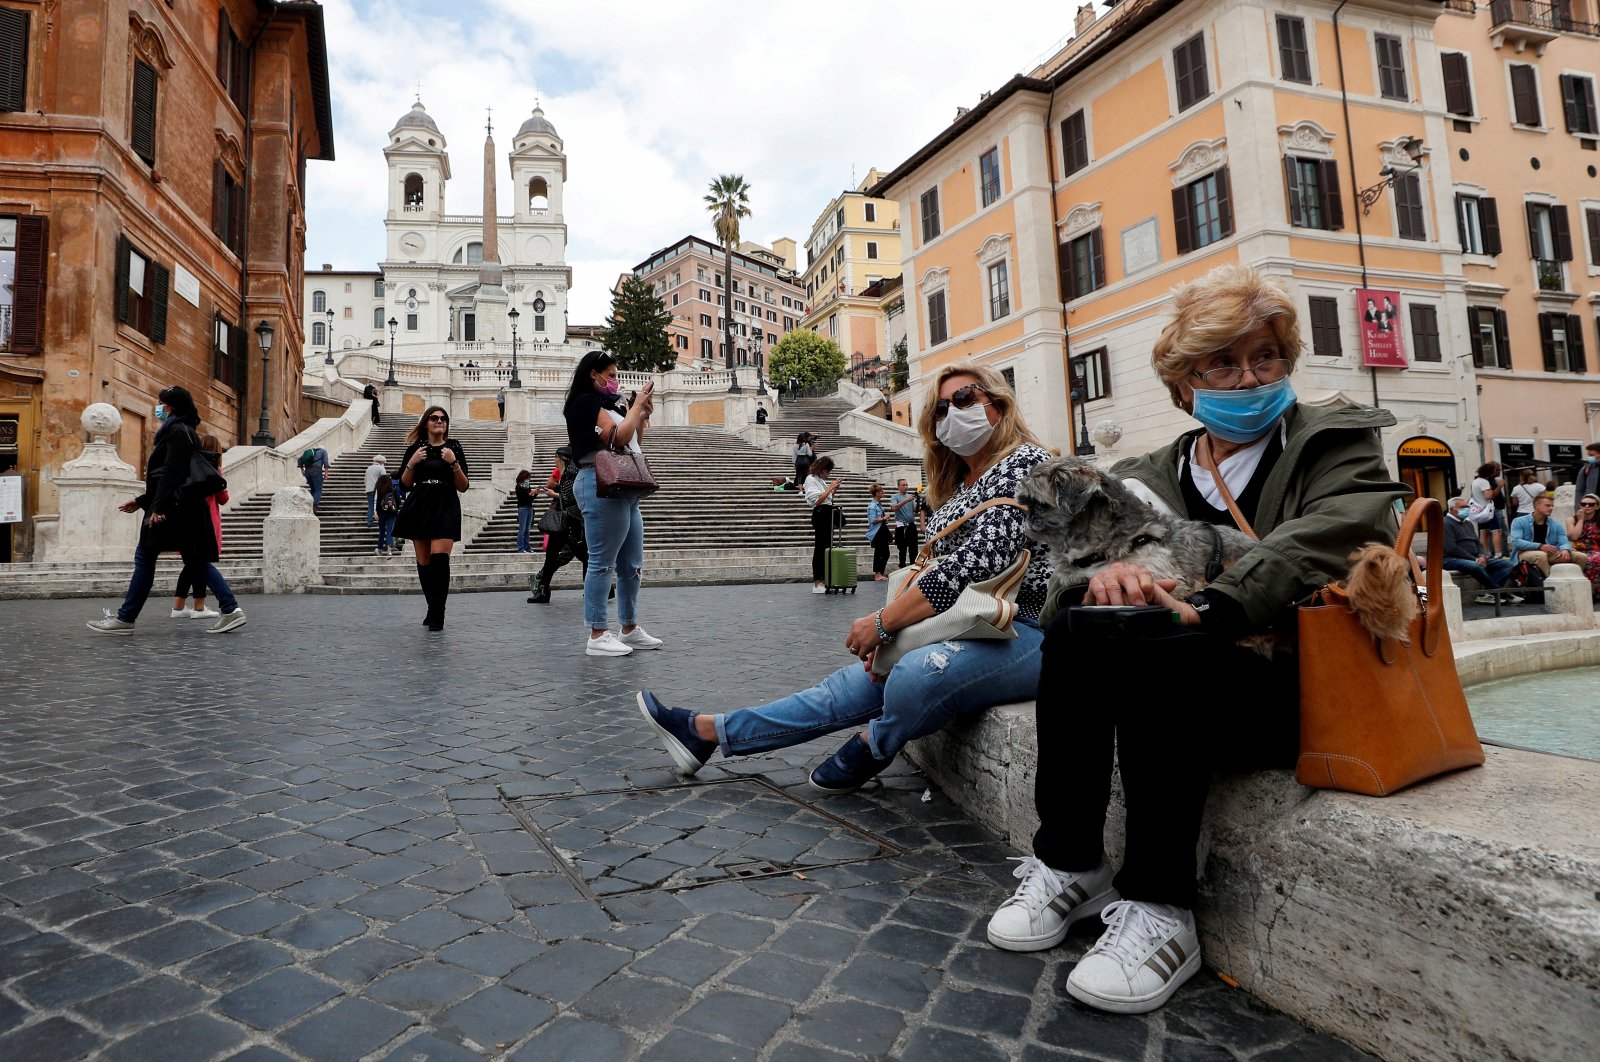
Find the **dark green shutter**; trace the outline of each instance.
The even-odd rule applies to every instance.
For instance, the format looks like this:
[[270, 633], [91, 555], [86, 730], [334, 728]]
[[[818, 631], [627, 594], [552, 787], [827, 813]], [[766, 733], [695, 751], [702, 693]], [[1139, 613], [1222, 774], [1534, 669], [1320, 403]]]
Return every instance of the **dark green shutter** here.
[[1507, 317], [1503, 309], [1494, 309], [1494, 327], [1500, 367], [1510, 368], [1512, 364]]
[[1540, 251], [1544, 249], [1540, 245], [1539, 233], [1537, 221], [1538, 217], [1538, 205], [1531, 202], [1525, 202], [1525, 213], [1527, 225], [1528, 243], [1531, 259], [1540, 260]]
[[1321, 192], [1325, 227], [1334, 231], [1341, 230], [1344, 225], [1342, 206], [1342, 197], [1339, 181], [1337, 162], [1331, 159], [1320, 161]]
[[1234, 221], [1231, 203], [1231, 187], [1228, 167], [1224, 166], [1216, 172], [1217, 207], [1222, 239], [1232, 235], [1234, 230]]
[[1185, 254], [1194, 250], [1194, 237], [1189, 185], [1173, 189], [1172, 195], [1175, 235], [1178, 254]]
[[1484, 253], [1488, 255], [1499, 255], [1502, 251], [1502, 241], [1496, 200], [1491, 197], [1479, 198], [1479, 213]]
[[1568, 314], [1566, 327], [1568, 358], [1568, 371], [1583, 373], [1587, 371], [1586, 355], [1581, 317]]
[[1588, 209], [1585, 215], [1590, 254], [1591, 265], [1600, 266], [1600, 209]]
[[1574, 77], [1570, 75], [1562, 74], [1559, 78], [1565, 124], [1568, 132], [1580, 132], [1587, 131], [1582, 128], [1581, 118], [1579, 113], [1577, 96], [1578, 86]]
[[26, 93], [29, 35], [29, 14], [14, 9], [0, 7], [0, 112], [18, 112], [26, 110]]
[[42, 336], [48, 257], [48, 218], [41, 216], [25, 216], [17, 219], [12, 329], [10, 351], [19, 355], [33, 355], [42, 353]]
[[1090, 244], [1091, 290], [1096, 290], [1106, 285], [1102, 230], [1098, 227], [1089, 234]]
[[1456, 224], [1458, 235], [1458, 242], [1463, 253], [1469, 253], [1469, 245], [1463, 207], [1464, 201], [1470, 197], [1457, 193], [1455, 197], [1455, 206]]
[[115, 312], [117, 321], [127, 323], [130, 318], [131, 301], [129, 288], [130, 262], [132, 251], [131, 244], [124, 235], [119, 235], [116, 242], [115, 282]]
[[220, 159], [214, 161], [213, 174], [212, 227], [214, 232], [221, 240], [227, 241], [228, 197], [226, 183], [227, 173], [223, 164]]
[[1303, 194], [1299, 178], [1298, 159], [1287, 155], [1283, 160], [1283, 168], [1289, 212], [1290, 225], [1299, 227], [1305, 225], [1304, 211], [1302, 201]]
[[1541, 313], [1538, 317], [1544, 367], [1545, 371], [1558, 371], [1559, 366], [1556, 356], [1553, 334], [1555, 314]]
[[135, 153], [149, 165], [154, 166], [156, 154], [156, 127], [157, 81], [155, 71], [149, 65], [136, 60], [134, 69], [132, 109], [131, 145]]
[[1479, 368], [1484, 366], [1484, 350], [1480, 328], [1480, 314], [1485, 311], [1475, 307], [1469, 307], [1468, 313], [1469, 323], [1469, 342], [1473, 365]]
[[1445, 88], [1446, 108], [1449, 113], [1464, 116], [1472, 116], [1472, 104], [1468, 72], [1469, 62], [1467, 54], [1455, 52], [1441, 53], [1441, 62]]
[[1060, 296], [1063, 303], [1071, 300], [1074, 296], [1072, 291], [1074, 282], [1073, 280], [1071, 254], [1071, 242], [1058, 243], [1057, 252]]
[[1563, 205], [1555, 205], [1550, 207], [1551, 224], [1555, 247], [1555, 256], [1558, 261], [1569, 262], [1574, 258], [1567, 207]]
[[152, 305], [150, 339], [157, 343], [165, 343], [167, 336], [167, 325], [170, 282], [170, 272], [168, 268], [152, 261], [148, 264], [152, 286], [149, 293]]

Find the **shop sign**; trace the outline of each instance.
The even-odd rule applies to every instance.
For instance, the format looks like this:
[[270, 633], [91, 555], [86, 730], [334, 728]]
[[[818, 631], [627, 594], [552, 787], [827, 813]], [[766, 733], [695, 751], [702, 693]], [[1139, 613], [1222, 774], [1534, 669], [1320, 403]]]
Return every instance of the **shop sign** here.
[[1584, 458], [1583, 445], [1576, 443], [1553, 443], [1547, 443], [1549, 455], [1549, 463], [1552, 468], [1567, 470], [1574, 468], [1582, 463]]
[[1361, 335], [1363, 367], [1407, 367], [1401, 316], [1400, 294], [1396, 291], [1356, 288], [1357, 304], [1357, 319]]
[[1533, 444], [1522, 442], [1502, 442], [1498, 444], [1501, 464], [1505, 470], [1533, 467], [1536, 463]]
[[1397, 456], [1407, 458], [1436, 458], [1449, 459], [1454, 457], [1453, 452], [1449, 446], [1441, 440], [1429, 437], [1415, 437], [1402, 442], [1397, 451]]

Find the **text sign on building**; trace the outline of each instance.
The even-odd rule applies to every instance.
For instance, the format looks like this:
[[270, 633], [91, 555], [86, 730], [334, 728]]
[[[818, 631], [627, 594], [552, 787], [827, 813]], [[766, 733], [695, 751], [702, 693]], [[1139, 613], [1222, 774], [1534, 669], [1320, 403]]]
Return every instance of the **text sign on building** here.
[[1581, 464], [1584, 459], [1582, 443], [1561, 443], [1551, 442], [1547, 444], [1549, 459], [1549, 464], [1554, 468], [1564, 470], [1570, 470]]
[[1397, 448], [1397, 456], [1409, 458], [1450, 458], [1454, 456], [1450, 447], [1442, 441], [1431, 437], [1418, 436], [1407, 440]]
[[1401, 320], [1400, 296], [1398, 292], [1372, 289], [1357, 289], [1357, 320], [1360, 328], [1363, 366], [1405, 368], [1407, 364]]
[[1498, 445], [1501, 463], [1504, 470], [1509, 471], [1517, 469], [1534, 467], [1535, 463], [1534, 444], [1530, 442], [1500, 442]]
[[21, 476], [11, 475], [9, 476], [0, 476], [0, 524], [19, 523], [23, 521], [23, 480]]
[[175, 264], [173, 276], [173, 290], [186, 301], [198, 308], [200, 304], [201, 289], [199, 279], [180, 264]]

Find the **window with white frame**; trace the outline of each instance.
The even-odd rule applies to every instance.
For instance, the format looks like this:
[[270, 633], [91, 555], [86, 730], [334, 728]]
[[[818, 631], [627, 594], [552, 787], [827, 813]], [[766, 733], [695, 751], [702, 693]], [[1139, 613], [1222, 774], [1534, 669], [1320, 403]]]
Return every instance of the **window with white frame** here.
[[1502, 248], [1497, 206], [1494, 198], [1471, 192], [1458, 192], [1456, 196], [1456, 216], [1459, 240], [1464, 254], [1498, 255]]
[[990, 314], [991, 320], [998, 320], [1009, 315], [1011, 309], [1010, 288], [1007, 264], [1004, 259], [988, 267], [988, 285]]
[[990, 206], [999, 199], [1002, 193], [1000, 160], [997, 147], [990, 149], [980, 156], [979, 163], [981, 199], [984, 207]]

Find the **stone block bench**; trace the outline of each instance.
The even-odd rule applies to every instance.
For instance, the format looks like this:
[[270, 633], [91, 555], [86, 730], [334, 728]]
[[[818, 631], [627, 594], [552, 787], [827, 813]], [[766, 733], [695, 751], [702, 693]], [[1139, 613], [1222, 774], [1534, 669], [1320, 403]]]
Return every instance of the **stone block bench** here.
[[[1260, 998], [1305, 1022], [1389, 1059], [1489, 1058], [1592, 1059], [1600, 1036], [1600, 763], [1490, 746], [1486, 766], [1444, 777], [1383, 799], [1304, 789], [1284, 770], [1220, 776], [1210, 795], [1200, 844], [1201, 894], [1198, 923], [1206, 961]], [[948, 795], [1020, 851], [1028, 851], [1037, 822], [1032, 803], [1037, 764], [1034, 704], [1003, 705], [910, 747], [910, 756]], [[1115, 789], [1107, 826], [1107, 850], [1119, 861], [1123, 827], [1120, 789]]]

